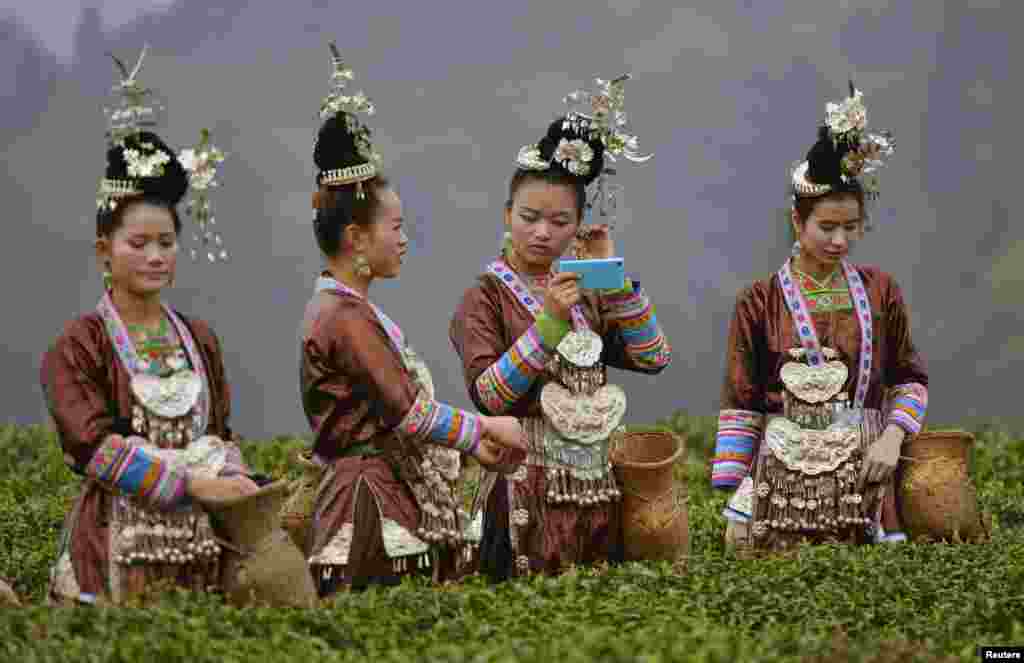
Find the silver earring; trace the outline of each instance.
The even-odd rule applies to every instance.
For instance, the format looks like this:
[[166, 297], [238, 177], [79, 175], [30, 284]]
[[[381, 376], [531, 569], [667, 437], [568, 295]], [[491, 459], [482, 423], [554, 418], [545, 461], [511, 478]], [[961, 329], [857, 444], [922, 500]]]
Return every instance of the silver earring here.
[[354, 263], [357, 274], [363, 277], [369, 277], [373, 274], [371, 268], [367, 260], [363, 254], [359, 253], [355, 257]]
[[801, 252], [801, 245], [798, 240], [794, 242], [791, 251], [791, 255], [794, 257], [798, 257]]

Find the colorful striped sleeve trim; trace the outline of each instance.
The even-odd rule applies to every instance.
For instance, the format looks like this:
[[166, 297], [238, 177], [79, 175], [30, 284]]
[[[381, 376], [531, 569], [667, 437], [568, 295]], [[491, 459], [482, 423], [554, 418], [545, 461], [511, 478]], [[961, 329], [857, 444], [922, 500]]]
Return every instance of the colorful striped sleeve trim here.
[[187, 473], [184, 467], [173, 466], [136, 443], [119, 436], [112, 436], [102, 443], [93, 455], [86, 468], [85, 474], [98, 481], [111, 485], [124, 494], [135, 496], [160, 509], [169, 510], [181, 505], [186, 499], [187, 487]]
[[744, 410], [722, 410], [719, 415], [715, 454], [712, 461], [712, 486], [716, 488], [736, 488], [747, 475], [752, 464], [755, 446], [762, 434], [765, 418], [763, 414], [757, 412]]
[[475, 385], [478, 398], [491, 414], [500, 414], [506, 412], [528, 391], [552, 357], [552, 352], [543, 341], [536, 322], [517, 339], [511, 348], [477, 378]]
[[422, 391], [399, 425], [399, 431], [408, 439], [414, 442], [430, 440], [468, 454], [475, 454], [480, 442], [482, 426], [480, 416], [427, 398]]
[[628, 287], [620, 291], [605, 294], [604, 299], [609, 308], [608, 319], [619, 330], [625, 343], [626, 352], [637, 365], [649, 368], [664, 368], [671, 362], [671, 348], [657, 320], [655, 310], [646, 294], [641, 290]]
[[908, 383], [893, 387], [890, 392], [890, 405], [887, 419], [887, 423], [897, 425], [911, 435], [919, 433], [922, 428], [927, 409], [928, 399], [928, 388], [918, 383]]

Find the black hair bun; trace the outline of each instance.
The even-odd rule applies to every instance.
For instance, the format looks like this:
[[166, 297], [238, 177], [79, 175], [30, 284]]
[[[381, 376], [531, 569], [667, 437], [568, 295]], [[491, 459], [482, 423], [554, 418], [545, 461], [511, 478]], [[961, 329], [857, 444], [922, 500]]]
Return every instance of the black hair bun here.
[[[174, 151], [157, 135], [148, 131], [142, 131], [124, 138], [123, 145], [115, 145], [109, 148], [107, 154], [107, 166], [105, 175], [107, 179], [122, 180], [132, 180], [145, 196], [152, 197], [166, 202], [172, 206], [176, 206], [187, 192], [189, 184], [188, 175], [179, 161]], [[151, 154], [158, 150], [170, 156], [170, 161], [163, 165], [163, 173], [153, 177], [135, 177], [129, 175], [123, 152], [128, 149], [135, 149], [147, 154]]]
[[806, 177], [811, 183], [831, 186], [837, 190], [848, 186], [842, 179], [842, 161], [845, 155], [853, 148], [845, 139], [841, 139], [837, 142], [834, 141], [827, 126], [821, 126], [818, 132], [818, 140], [810, 149], [807, 154], [808, 169]]
[[[348, 113], [340, 112], [327, 119], [318, 132], [313, 155], [314, 162], [320, 171], [327, 171], [349, 167], [367, 163], [367, 159], [361, 155], [357, 146], [356, 137], [348, 128]], [[357, 130], [361, 136], [368, 141], [369, 137], [369, 129], [359, 124]]]
[[586, 120], [577, 119], [566, 124], [567, 117], [563, 116], [551, 123], [546, 134], [538, 144], [541, 157], [545, 160], [551, 160], [561, 140], [573, 141], [578, 139], [582, 140], [589, 146], [593, 153], [593, 157], [589, 163], [590, 169], [586, 175], [576, 175], [567, 170], [560, 162], [553, 162], [551, 166], [564, 170], [571, 175], [580, 179], [584, 185], [588, 185], [598, 177], [602, 171], [604, 166], [603, 154], [604, 150], [604, 144], [596, 134], [592, 135], [585, 126], [589, 126]]

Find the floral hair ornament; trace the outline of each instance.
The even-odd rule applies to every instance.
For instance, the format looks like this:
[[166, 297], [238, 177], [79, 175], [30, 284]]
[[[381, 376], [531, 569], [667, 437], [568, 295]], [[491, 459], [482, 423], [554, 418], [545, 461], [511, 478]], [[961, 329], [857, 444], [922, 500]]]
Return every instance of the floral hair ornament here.
[[[838, 159], [838, 178], [843, 185], [858, 181], [868, 199], [876, 199], [879, 194], [878, 172], [894, 152], [894, 141], [891, 132], [883, 130], [870, 131], [867, 126], [867, 113], [863, 101], [863, 93], [855, 87], [852, 79], [849, 83], [850, 96], [840, 102], [830, 102], [826, 104], [826, 116], [822, 131], [831, 141], [831, 154]], [[809, 159], [798, 163], [792, 170], [791, 180], [795, 195], [805, 197], [815, 197], [824, 195], [832, 191], [836, 182], [815, 182], [808, 176], [811, 164]]]
[[173, 156], [148, 142], [141, 142], [129, 149], [124, 141], [145, 129], [156, 127], [166, 109], [153, 90], [142, 85], [138, 78], [148, 47], [147, 43], [143, 48], [133, 68], [129, 71], [126, 65], [111, 53], [107, 53], [113, 60], [119, 72], [119, 82], [111, 89], [117, 100], [111, 105], [104, 108], [108, 126], [106, 134], [109, 145], [122, 147], [128, 178], [124, 179], [101, 178], [97, 196], [97, 208], [113, 211], [120, 199], [143, 193], [137, 179], [162, 176], [165, 166]]
[[[322, 101], [319, 113], [319, 120], [324, 121], [339, 113], [344, 113], [346, 128], [353, 139], [358, 154], [366, 162], [346, 167], [321, 172], [318, 177], [320, 184], [327, 186], [336, 186], [356, 184], [356, 197], [362, 199], [366, 197], [361, 183], [377, 176], [383, 159], [375, 150], [371, 141], [371, 131], [359, 119], [357, 115], [364, 114], [371, 117], [375, 112], [375, 104], [361, 91], [351, 95], [346, 92], [347, 83], [354, 78], [353, 71], [345, 65], [335, 42], [331, 41], [329, 47], [331, 51], [334, 70], [332, 74], [330, 92]], [[313, 208], [319, 207], [320, 200], [319, 192], [314, 192]]]
[[[209, 190], [218, 187], [220, 183], [217, 178], [219, 166], [225, 159], [224, 153], [210, 142], [210, 130], [203, 128], [201, 132], [199, 142], [196, 146], [182, 150], [177, 158], [188, 175], [190, 196], [186, 208], [186, 214], [195, 220], [199, 229], [193, 232], [193, 241], [205, 250], [207, 259], [211, 262], [227, 262], [229, 257], [221, 236], [215, 228], [216, 222], [209, 197]], [[195, 246], [190, 249], [190, 256], [193, 261], [197, 261], [199, 251]]]
[[[563, 122], [563, 129], [572, 131], [581, 138], [571, 140], [563, 138], [556, 147], [550, 160], [544, 160], [538, 144], [521, 147], [517, 161], [520, 167], [529, 170], [546, 170], [556, 162], [573, 175], [583, 177], [590, 175], [593, 150], [587, 140], [599, 140], [604, 148], [604, 156], [614, 163], [618, 156], [634, 163], [646, 163], [654, 154], [640, 154], [637, 135], [630, 131], [627, 116], [624, 110], [624, 83], [632, 77], [629, 73], [611, 80], [595, 78], [596, 91], [575, 90], [562, 100], [571, 106], [586, 105], [588, 113], [577, 110], [570, 111]], [[597, 177], [587, 203], [588, 216], [595, 207], [611, 228], [615, 226], [618, 202], [621, 198], [622, 186], [609, 181], [616, 173], [616, 169], [606, 166]], [[581, 225], [581, 235], [588, 233]]]
[[[645, 163], [653, 158], [654, 154], [642, 154], [639, 150], [638, 136], [630, 130], [628, 117], [624, 109], [625, 99], [624, 83], [631, 78], [631, 74], [625, 74], [611, 80], [595, 78], [596, 91], [576, 90], [565, 97], [564, 102], [570, 105], [588, 105], [590, 111], [589, 115], [578, 111], [571, 113], [569, 117], [587, 121], [605, 146], [604, 155], [613, 163], [620, 157], [634, 163]], [[605, 167], [599, 175], [587, 204], [588, 216], [592, 216], [595, 207], [610, 229], [616, 225], [618, 204], [621, 200], [623, 191], [621, 184], [612, 182], [611, 178], [617, 175], [617, 168]], [[588, 232], [581, 223], [581, 236], [586, 237]]]

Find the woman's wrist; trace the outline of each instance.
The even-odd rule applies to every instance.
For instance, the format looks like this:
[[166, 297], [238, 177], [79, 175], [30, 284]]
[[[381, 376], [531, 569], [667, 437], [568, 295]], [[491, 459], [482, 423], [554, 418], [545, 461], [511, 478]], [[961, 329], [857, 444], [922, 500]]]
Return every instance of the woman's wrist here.
[[552, 316], [545, 311], [541, 311], [535, 318], [535, 323], [537, 331], [545, 345], [549, 348], [556, 348], [563, 338], [568, 334], [571, 329], [571, 325], [568, 321]]
[[478, 454], [481, 446], [482, 440], [490, 435], [491, 427], [492, 417], [487, 415], [479, 415], [479, 422], [478, 433], [468, 448], [465, 449], [464, 454], [473, 457], [475, 460], [479, 458]]

